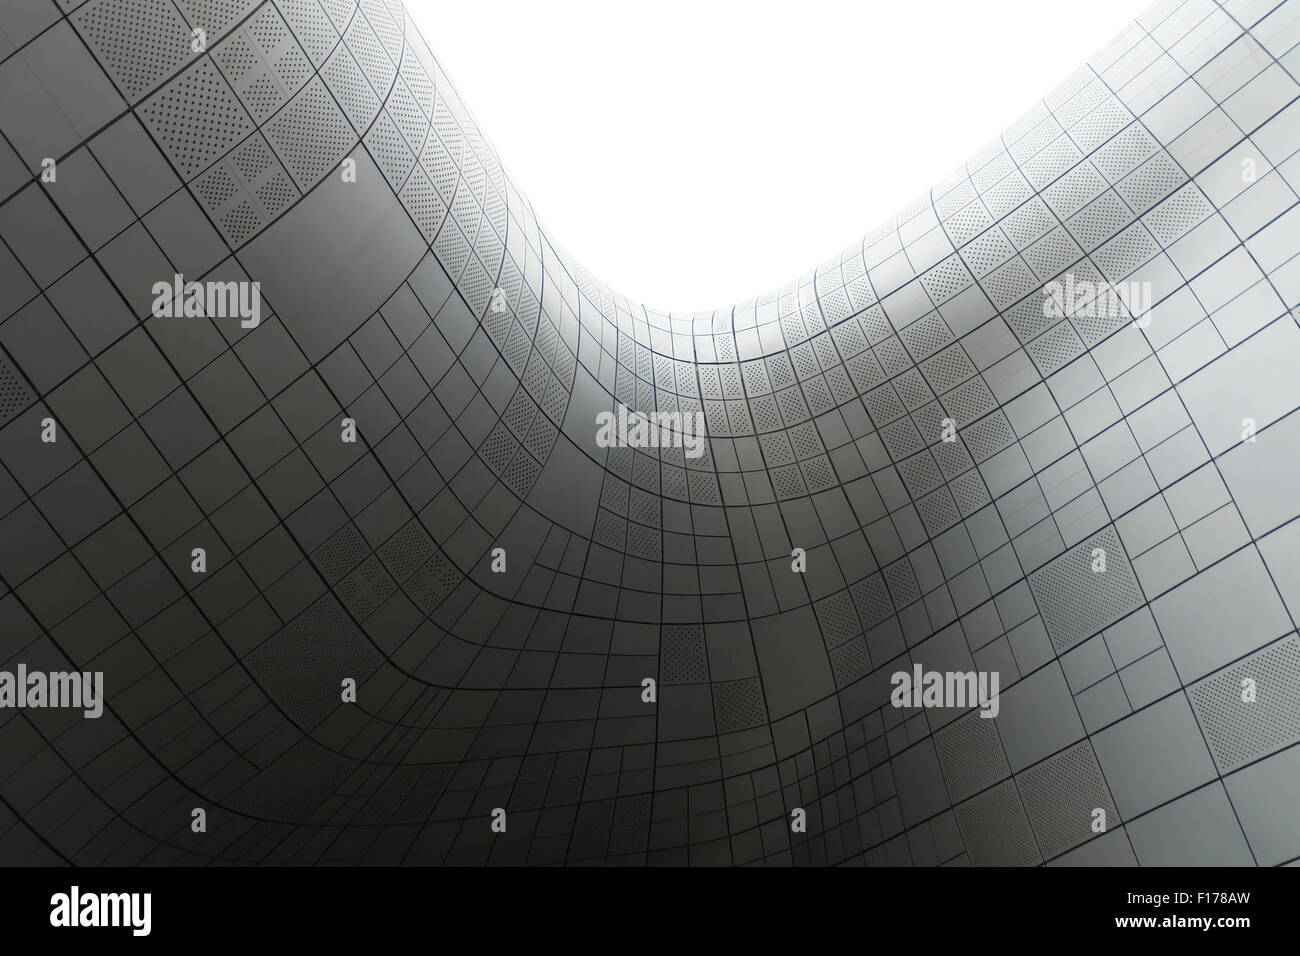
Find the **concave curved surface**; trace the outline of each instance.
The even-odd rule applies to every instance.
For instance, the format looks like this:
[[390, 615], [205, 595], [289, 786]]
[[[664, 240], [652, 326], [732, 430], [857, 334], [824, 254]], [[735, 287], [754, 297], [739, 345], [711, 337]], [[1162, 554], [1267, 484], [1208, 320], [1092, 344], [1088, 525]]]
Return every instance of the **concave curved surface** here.
[[[1160, 2], [946, 180], [839, 256], [769, 295], [712, 314], [660, 315], [607, 289], [556, 245], [518, 192], [400, 3], [375, 0], [26, 0], [0, 11], [0, 635], [4, 670], [103, 671], [104, 715], [92, 720], [68, 709], [0, 708], [0, 862], [98, 864], [314, 863], [1031, 864], [1283, 863], [1300, 857], [1300, 651], [1294, 619], [1300, 608], [1300, 375], [1300, 210], [1299, 3]], [[602, 447], [596, 417], [617, 407], [705, 416], [704, 449]], [[892, 706], [891, 676], [914, 669], [999, 675], [997, 710]], [[154, 316], [154, 283], [258, 282], [259, 319]], [[596, 128], [573, 125], [571, 149], [590, 148]], [[1060, 315], [1044, 307], [1050, 282], [1064, 290]], [[1099, 310], [1082, 293], [1120, 288]]]

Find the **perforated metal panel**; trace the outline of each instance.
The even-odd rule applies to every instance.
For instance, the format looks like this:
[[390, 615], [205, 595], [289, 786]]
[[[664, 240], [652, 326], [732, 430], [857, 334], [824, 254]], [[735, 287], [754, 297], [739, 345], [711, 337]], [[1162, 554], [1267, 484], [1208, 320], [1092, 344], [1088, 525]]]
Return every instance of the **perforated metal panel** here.
[[[1119, 824], [1119, 817], [1090, 743], [1083, 741], [1017, 775], [1016, 781], [1039, 846], [1045, 858], [1052, 858]], [[1097, 816], [1096, 810], [1104, 810], [1104, 816]]]
[[1014, 442], [1015, 436], [1004, 413], [998, 411], [980, 420], [960, 433], [975, 461], [981, 463]]
[[[1107, 528], [1030, 576], [1029, 581], [1051, 639], [1058, 651], [1065, 650], [1117, 620], [1141, 604], [1143, 598], [1126, 555], [1113, 528]], [[1093, 571], [1094, 563], [1098, 560], [1097, 550], [1104, 553], [1105, 571]]]
[[325, 597], [245, 658], [248, 667], [271, 696], [307, 729], [324, 720], [341, 705], [342, 679], [352, 678], [359, 688], [380, 664], [379, 656], [333, 598]]
[[1029, 866], [1039, 864], [1042, 858], [1035, 844], [1032, 831], [1013, 781], [1007, 781], [955, 807], [955, 815], [972, 864], [978, 866]]
[[849, 686], [869, 673], [871, 669], [870, 655], [865, 640], [861, 637], [856, 637], [830, 652], [829, 657], [837, 688], [843, 688]]
[[662, 628], [660, 650], [660, 680], [666, 684], [703, 682], [708, 680], [708, 668], [705, 649], [703, 628], [698, 626], [680, 626]]
[[438, 551], [403, 584], [403, 589], [413, 602], [426, 613], [430, 613], [439, 606], [461, 580], [463, 576], [443, 552]]
[[6, 358], [0, 354], [0, 426], [10, 421], [31, 403], [33, 396], [26, 384]]
[[191, 27], [201, 28], [205, 31], [210, 42], [215, 40], [237, 24], [258, 7], [262, 0], [176, 0], [177, 6]]
[[241, 245], [298, 199], [301, 194], [270, 149], [262, 135], [258, 133], [248, 139], [193, 182], [194, 193], [232, 246]]
[[301, 189], [309, 188], [342, 159], [358, 140], [348, 122], [320, 80], [316, 78], [311, 81], [265, 125], [266, 137]]
[[93, 0], [71, 14], [70, 20], [130, 102], [135, 102], [152, 90], [194, 56], [191, 31], [170, 0]]
[[[1299, 404], [1297, 111], [1284, 29], [1298, 0], [1267, 10], [1158, 5], [948, 177], [856, 243], [785, 285], [716, 312], [665, 314], [619, 295], [581, 266], [540, 222], [397, 0], [48, 0], [0, 7], [0, 30], [17, 47], [0, 65], [0, 132], [27, 169], [0, 204], [0, 623], [19, 648], [105, 666], [109, 719], [85, 734], [40, 732], [44, 760], [0, 759], [5, 794], [82, 793], [86, 820], [129, 821], [129, 838], [90, 839], [12, 801], [27, 863], [519, 863], [1026, 864], [1093, 859], [1124, 824], [1145, 863], [1170, 820], [1190, 846], [1238, 831], [1259, 863], [1300, 860], [1300, 824], [1279, 808], [1300, 734], [1292, 423]], [[893, 708], [890, 679], [916, 656], [929, 666], [999, 673], [999, 716]], [[265, 298], [257, 329], [225, 317], [150, 317], [152, 283], [185, 278], [258, 283]], [[707, 416], [702, 453], [593, 444], [592, 413], [617, 407]], [[1044, 308], [1049, 281], [1150, 283], [1152, 323], [1135, 327], [1127, 306]], [[198, 801], [222, 806], [222, 841], [190, 839], [186, 815]], [[580, 148], [591, 123], [572, 123], [539, 78], [528, 94]], [[144, 746], [157, 771], [194, 789], [178, 796], [115, 760]], [[33, 37], [23, 18], [42, 4], [70, 18]], [[43, 142], [62, 155], [57, 183], [35, 180]], [[788, 832], [794, 797], [809, 811], [807, 833]], [[495, 806], [510, 811], [508, 836], [483, 825]], [[338, 442], [342, 414], [358, 421], [358, 442]], [[324, 807], [334, 828], [328, 841], [310, 836]], [[640, 699], [645, 676], [661, 680], [659, 703]], [[1192, 74], [1170, 89], [1170, 57]], [[356, 705], [340, 698], [347, 677], [359, 681]], [[334, 180], [348, 154], [361, 175]], [[1111, 836], [1090, 828], [1100, 807]]]
[[980, 717], [978, 711], [972, 711], [934, 734], [935, 747], [950, 794], [954, 802], [958, 802], [1010, 776], [1010, 769], [993, 719]]
[[291, 98], [312, 77], [312, 65], [276, 9], [267, 3], [239, 29], [213, 49], [212, 56], [249, 112], [258, 123], [262, 123]]
[[342, 578], [360, 563], [370, 552], [356, 526], [349, 522], [342, 527], [314, 552], [313, 558], [328, 583], [333, 584]]
[[767, 720], [759, 681], [755, 678], [739, 680], [722, 682], [713, 685], [713, 695], [719, 733], [728, 733], [758, 726]]
[[1047, 376], [1068, 364], [1085, 351], [1083, 344], [1069, 322], [1063, 321], [1027, 345], [1027, 349], [1035, 361], [1043, 375]]
[[203, 58], [139, 106], [137, 113], [154, 134], [169, 157], [187, 180], [205, 169], [246, 137], [254, 128], [254, 124], [210, 59]]
[[1300, 638], [1292, 635], [1193, 685], [1188, 691], [1191, 702], [1221, 773], [1227, 773], [1276, 750], [1300, 740]]
[[371, 556], [335, 586], [335, 593], [357, 620], [363, 621], [376, 611], [396, 589], [396, 585], [377, 558]]

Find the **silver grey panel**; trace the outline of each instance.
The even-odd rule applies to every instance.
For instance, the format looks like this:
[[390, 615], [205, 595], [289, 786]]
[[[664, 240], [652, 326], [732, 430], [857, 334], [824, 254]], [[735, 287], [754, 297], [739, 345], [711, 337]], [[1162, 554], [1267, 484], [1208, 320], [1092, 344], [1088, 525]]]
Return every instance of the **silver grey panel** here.
[[[1300, 3], [1160, 2], [917, 201], [808, 273], [728, 309], [669, 315], [628, 299], [587, 272], [545, 229], [397, 0], [25, 0], [0, 11], [0, 666], [104, 672], [105, 716], [0, 707], [0, 863], [419, 863], [1276, 865], [1300, 860], [1298, 687], [1300, 388]], [[603, 447], [595, 417], [618, 408], [705, 416], [707, 440], [696, 457], [677, 447]], [[153, 283], [186, 280], [259, 284], [261, 320], [153, 315]], [[915, 668], [999, 675], [996, 717], [965, 702], [893, 707], [891, 678]], [[588, 149], [592, 121], [527, 90], [562, 119], [563, 148]], [[1053, 287], [1120, 290], [1100, 311], [1086, 294], [1045, 310]], [[194, 806], [208, 809], [209, 833], [188, 830]], [[496, 807], [510, 816], [506, 834], [488, 827]]]

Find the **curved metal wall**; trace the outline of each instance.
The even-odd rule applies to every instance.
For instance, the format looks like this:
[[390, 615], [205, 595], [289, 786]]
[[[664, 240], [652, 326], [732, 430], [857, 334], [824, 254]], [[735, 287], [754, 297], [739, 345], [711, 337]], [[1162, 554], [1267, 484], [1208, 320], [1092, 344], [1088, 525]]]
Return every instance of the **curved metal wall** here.
[[[0, 862], [127, 863], [1276, 864], [1300, 858], [1300, 653], [1294, 616], [1300, 612], [1300, 329], [1290, 309], [1300, 301], [1300, 3], [1162, 1], [950, 177], [850, 249], [777, 291], [715, 313], [665, 316], [610, 291], [557, 247], [516, 189], [400, 3], [375, 0], [20, 0], [0, 10], [0, 666], [104, 673], [104, 713], [0, 707]], [[602, 447], [595, 422], [618, 407], [704, 416], [708, 439], [697, 458], [679, 448]], [[999, 675], [995, 717], [970, 707], [893, 707], [891, 678], [920, 670]], [[153, 286], [182, 281], [259, 283], [260, 315], [159, 315]]]

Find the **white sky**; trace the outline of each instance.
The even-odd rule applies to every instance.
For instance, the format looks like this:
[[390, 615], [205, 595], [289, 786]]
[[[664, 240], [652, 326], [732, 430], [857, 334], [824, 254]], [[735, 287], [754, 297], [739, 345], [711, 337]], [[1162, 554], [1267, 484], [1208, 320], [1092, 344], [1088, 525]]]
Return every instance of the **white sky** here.
[[552, 0], [406, 0], [407, 6], [508, 170], [556, 241], [608, 285], [655, 308], [688, 312], [726, 306], [780, 286], [853, 242], [929, 188], [1026, 111], [1145, 8], [1145, 0]]

